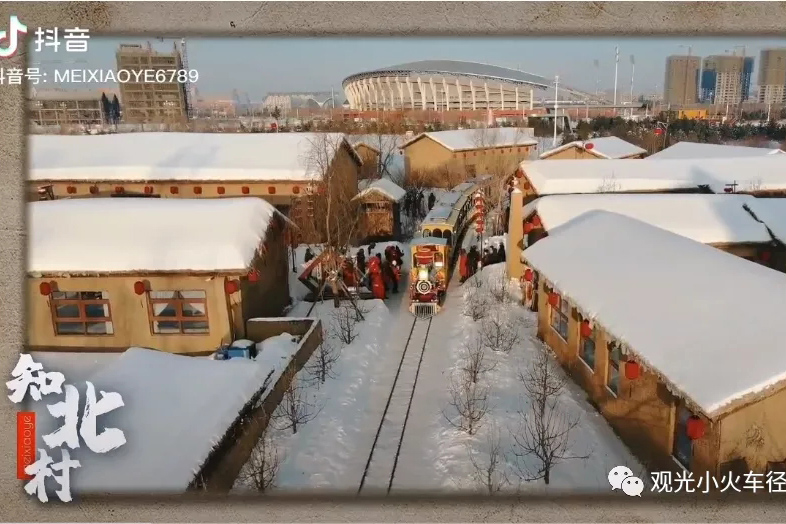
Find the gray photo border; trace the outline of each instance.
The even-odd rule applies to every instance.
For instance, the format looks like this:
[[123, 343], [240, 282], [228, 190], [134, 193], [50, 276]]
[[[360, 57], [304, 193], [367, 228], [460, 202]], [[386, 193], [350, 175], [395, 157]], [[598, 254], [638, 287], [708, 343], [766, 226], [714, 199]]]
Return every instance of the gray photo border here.
[[[17, 15], [30, 27], [88, 27], [93, 35], [309, 36], [354, 35], [512, 36], [565, 35], [590, 37], [617, 34], [644, 35], [704, 35], [777, 36], [786, 31], [786, 2], [342, 2], [48, 2], [26, 3], [5, 2], [0, 5], [0, 26], [5, 27], [10, 15]], [[50, 503], [43, 505], [25, 495], [16, 476], [16, 421], [14, 405], [4, 400], [0, 420], [0, 519], [7, 521], [66, 522], [70, 521], [195, 522], [285, 521], [344, 522], [484, 522], [528, 521], [547, 522], [776, 522], [786, 520], [786, 494], [714, 500], [701, 495], [679, 499], [606, 497], [579, 495], [555, 498], [489, 499], [441, 496], [418, 496], [358, 501], [346, 496], [291, 496], [273, 499], [248, 496], [221, 498], [193, 495], [175, 498], [89, 498], [73, 504]], [[25, 246], [24, 191], [25, 149], [24, 86], [1, 85], [0, 90], [0, 288], [1, 365], [7, 381], [24, 339], [24, 252]], [[24, 67], [23, 53], [0, 65]]]

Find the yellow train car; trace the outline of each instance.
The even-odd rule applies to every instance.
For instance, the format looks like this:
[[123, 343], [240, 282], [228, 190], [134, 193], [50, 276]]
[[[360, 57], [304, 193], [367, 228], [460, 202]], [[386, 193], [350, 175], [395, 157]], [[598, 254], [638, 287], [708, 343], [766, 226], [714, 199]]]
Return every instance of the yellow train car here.
[[410, 312], [418, 317], [427, 318], [436, 314], [440, 311], [445, 299], [448, 285], [457, 257], [458, 247], [469, 225], [474, 221], [476, 213], [472, 196], [480, 189], [487, 197], [490, 190], [491, 176], [486, 176], [469, 180], [457, 186], [439, 198], [435, 205], [421, 223], [419, 237], [411, 241], [412, 262], [410, 280]]

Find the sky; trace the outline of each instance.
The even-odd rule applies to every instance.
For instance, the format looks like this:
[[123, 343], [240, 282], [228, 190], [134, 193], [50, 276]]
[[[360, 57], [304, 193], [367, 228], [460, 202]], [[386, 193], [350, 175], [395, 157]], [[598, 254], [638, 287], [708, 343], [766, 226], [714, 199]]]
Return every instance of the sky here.
[[[628, 96], [631, 83], [631, 55], [635, 56], [634, 89], [635, 94], [662, 92], [666, 57], [673, 54], [687, 54], [687, 46], [692, 46], [691, 54], [698, 56], [732, 53], [736, 46], [746, 46], [745, 55], [756, 57], [752, 84], [756, 83], [759, 53], [762, 48], [786, 47], [786, 39], [740, 38], [636, 38], [622, 37], [600, 38], [481, 38], [477, 37], [451, 38], [438, 37], [354, 38], [235, 37], [231, 38], [195, 38], [187, 40], [188, 66], [200, 73], [196, 85], [201, 96], [231, 99], [234, 89], [247, 94], [252, 102], [261, 102], [267, 93], [295, 91], [319, 92], [340, 91], [342, 80], [351, 74], [406, 62], [430, 59], [465, 60], [513, 68], [549, 77], [560, 75], [560, 83], [577, 89], [594, 92], [598, 80], [600, 90], [613, 89], [615, 46], [619, 46], [618, 91]], [[37, 53], [33, 44], [30, 49], [31, 61], [44, 71], [67, 68], [116, 69], [115, 53], [120, 43], [146, 43], [149, 39], [92, 37], [85, 53], [65, 52], [63, 45], [56, 53], [49, 47]], [[150, 38], [151, 47], [163, 51], [171, 51], [174, 40]], [[103, 85], [49, 85], [45, 87], [82, 88], [114, 87]], [[594, 60], [600, 61], [597, 73]]]

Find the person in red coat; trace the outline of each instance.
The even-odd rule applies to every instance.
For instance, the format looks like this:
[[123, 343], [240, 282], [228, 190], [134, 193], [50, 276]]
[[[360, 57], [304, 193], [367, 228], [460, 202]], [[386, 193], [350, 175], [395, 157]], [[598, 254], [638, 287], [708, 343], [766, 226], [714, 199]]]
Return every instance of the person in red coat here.
[[370, 284], [372, 295], [375, 299], [380, 299], [384, 300], [386, 297], [386, 291], [381, 269], [380, 261], [378, 257], [370, 257], [368, 264], [368, 271]]
[[466, 281], [469, 276], [469, 261], [468, 256], [466, 251], [463, 247], [460, 251], [459, 260], [460, 282], [462, 284]]

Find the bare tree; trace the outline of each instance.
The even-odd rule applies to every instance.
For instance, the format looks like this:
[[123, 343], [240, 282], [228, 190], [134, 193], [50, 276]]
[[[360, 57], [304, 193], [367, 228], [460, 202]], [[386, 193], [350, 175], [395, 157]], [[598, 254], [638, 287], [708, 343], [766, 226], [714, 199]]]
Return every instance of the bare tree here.
[[254, 447], [248, 460], [242, 468], [237, 479], [245, 486], [256, 490], [260, 492], [267, 492], [276, 486], [276, 480], [280, 467], [284, 460], [285, 456], [276, 445], [267, 427]]
[[543, 479], [545, 484], [549, 484], [554, 466], [564, 461], [572, 459], [586, 459], [589, 455], [576, 455], [571, 452], [571, 434], [579, 425], [580, 417], [570, 415], [560, 404], [560, 397], [566, 385], [564, 376], [556, 366], [546, 346], [538, 341], [532, 341], [536, 343], [537, 351], [529, 370], [519, 373], [519, 377], [529, 398], [529, 409], [520, 411], [521, 418], [518, 430], [513, 433], [513, 452], [517, 459], [517, 468], [522, 479], [528, 481]]
[[336, 378], [335, 367], [341, 356], [341, 350], [340, 346], [332, 342], [328, 336], [322, 341], [305, 367], [308, 374], [313, 378], [313, 382], [319, 387], [320, 384], [324, 384], [328, 378], [332, 379]]
[[481, 336], [477, 333], [463, 344], [463, 370], [469, 380], [474, 383], [478, 383], [480, 378], [486, 373], [493, 370], [496, 366], [496, 363], [487, 361], [485, 354], [485, 348]]
[[[462, 313], [474, 321], [482, 320], [487, 315], [489, 306], [489, 301], [483, 289], [470, 284], [467, 288], [464, 295], [465, 301]], [[480, 280], [476, 274], [468, 282], [476, 281]]]
[[513, 320], [507, 312], [496, 307], [495, 310], [487, 314], [481, 323], [480, 330], [480, 335], [483, 345], [488, 349], [505, 353], [509, 353], [520, 340], [517, 324]]
[[501, 433], [496, 424], [492, 423], [489, 429], [486, 439], [484, 449], [482, 450], [484, 457], [482, 458], [477, 455], [469, 444], [467, 445], [469, 458], [473, 468], [473, 477], [476, 483], [488, 491], [490, 496], [500, 491], [511, 483], [508, 476], [506, 459], [501, 440]]
[[604, 178], [600, 185], [598, 187], [596, 191], [598, 193], [609, 193], [620, 192], [622, 185], [615, 179], [617, 178], [613, 175], [609, 178]]
[[509, 280], [505, 271], [502, 271], [499, 275], [486, 277], [488, 278], [488, 288], [489, 294], [497, 303], [502, 304], [508, 302], [510, 298], [508, 291]]
[[443, 415], [452, 426], [473, 435], [480, 427], [483, 419], [489, 410], [489, 388], [473, 381], [462, 372], [451, 374], [449, 385], [449, 393], [451, 398], [449, 405], [455, 413], [451, 416], [443, 410]]
[[359, 334], [358, 325], [358, 311], [352, 306], [344, 302], [340, 307], [332, 311], [331, 333], [337, 337], [340, 341], [346, 345], [350, 344], [356, 339]]
[[301, 384], [298, 375], [293, 371], [288, 371], [291, 379], [279, 405], [274, 413], [272, 418], [277, 429], [283, 431], [291, 429], [295, 435], [300, 427], [314, 419], [321, 412], [322, 407], [317, 405], [308, 392], [306, 384]]

